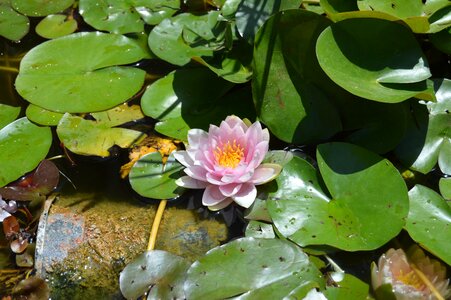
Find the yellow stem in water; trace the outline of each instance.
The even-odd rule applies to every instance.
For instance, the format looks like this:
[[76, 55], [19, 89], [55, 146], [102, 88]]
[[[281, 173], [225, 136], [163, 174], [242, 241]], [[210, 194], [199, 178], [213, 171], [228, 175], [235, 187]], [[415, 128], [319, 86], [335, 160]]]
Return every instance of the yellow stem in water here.
[[160, 201], [155, 217], [153, 223], [151, 230], [148, 244], [147, 249], [147, 251], [153, 250], [155, 247], [156, 239], [159, 227], [161, 222], [162, 216], [166, 206], [167, 202], [165, 199]]
[[0, 66], [0, 71], [2, 71], [14, 73], [18, 73], [20, 71], [16, 68], [5, 66]]
[[445, 300], [435, 287], [421, 270], [418, 269], [415, 265], [411, 264], [411, 266], [414, 271], [417, 275], [424, 283], [434, 295], [435, 296], [437, 300]]

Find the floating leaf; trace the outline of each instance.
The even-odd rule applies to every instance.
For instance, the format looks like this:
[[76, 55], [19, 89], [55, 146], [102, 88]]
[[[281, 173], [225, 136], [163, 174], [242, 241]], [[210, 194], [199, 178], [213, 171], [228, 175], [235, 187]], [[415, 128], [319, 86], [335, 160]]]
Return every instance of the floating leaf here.
[[242, 37], [249, 41], [252, 41], [258, 30], [265, 22], [270, 17], [274, 14], [280, 11], [290, 9], [295, 9], [299, 8], [300, 2], [295, 0], [245, 0], [241, 2], [235, 15], [237, 28]]
[[171, 18], [164, 19], [161, 23], [154, 27], [149, 35], [148, 43], [151, 50], [154, 53], [160, 58], [172, 64], [182, 66], [190, 62], [192, 57], [212, 56], [214, 51], [223, 48], [223, 42], [220, 37], [223, 31], [218, 32], [217, 23], [220, 13], [219, 11], [211, 11], [205, 15], [197, 16], [187, 13], [183, 13]]
[[139, 60], [147, 56], [147, 51], [132, 39], [118, 35], [95, 32], [81, 32], [45, 42], [37, 46], [28, 52], [21, 62], [19, 75], [16, 80], [16, 88], [20, 95], [35, 105], [57, 112], [88, 112], [105, 110], [115, 106], [127, 100], [139, 91], [144, 81], [145, 71], [136, 68], [116, 66], [122, 64], [128, 64]]
[[322, 68], [332, 80], [345, 89], [358, 96], [375, 101], [391, 103], [400, 102], [417, 95], [427, 90], [426, 80], [431, 75], [425, 58], [416, 40], [410, 30], [399, 24], [385, 20], [375, 19], [349, 19], [333, 24], [322, 32], [318, 39], [316, 50], [318, 60]]
[[357, 2], [359, 10], [365, 10], [378, 11], [386, 13], [397, 17], [401, 19], [416, 16], [421, 16], [423, 12], [423, 2], [420, 0], [358, 0]]
[[14, 9], [19, 12], [25, 15], [30, 16], [36, 17], [41, 16], [45, 16], [56, 13], [60, 12], [71, 6], [74, 2], [74, 0], [29, 0], [25, 1], [19, 0], [11, 0], [11, 4]]
[[52, 136], [50, 128], [46, 127], [40, 127], [32, 123], [25, 117], [13, 122], [0, 130], [0, 166], [0, 188], [15, 180], [24, 174], [32, 170], [44, 159], [48, 152], [52, 141]]
[[47, 16], [39, 22], [35, 29], [36, 33], [41, 36], [48, 39], [52, 39], [68, 35], [76, 31], [78, 25], [76, 20], [71, 17], [69, 18], [67, 15], [57, 14]]
[[122, 294], [128, 299], [136, 299], [143, 295], [150, 290], [146, 299], [184, 299], [183, 285], [185, 277], [185, 273], [190, 264], [184, 258], [177, 256], [165, 251], [157, 250], [153, 250], [142, 253], [124, 268], [120, 275], [119, 282]]
[[210, 124], [217, 124], [228, 115], [233, 114], [241, 117], [254, 118], [255, 114], [249, 89], [245, 87], [238, 89], [232, 93], [226, 94], [234, 85], [229, 82], [223, 80], [207, 69], [204, 68], [200, 69], [183, 69], [177, 70], [158, 80], [148, 87], [141, 100], [141, 104], [144, 114], [160, 121], [155, 125], [155, 130], [162, 134], [182, 140], [187, 140], [187, 133], [190, 128], [195, 128], [208, 129]]
[[265, 223], [260, 221], [251, 220], [248, 224], [246, 228], [245, 235], [247, 237], [272, 239], [276, 237], [275, 234], [272, 224]]
[[451, 25], [451, 4], [450, 6], [448, 2], [448, 6], [442, 8], [429, 17], [430, 27], [429, 33], [434, 33], [438, 32], [447, 28]]
[[309, 261], [308, 257], [300, 248], [289, 242], [276, 239], [241, 238], [211, 250], [203, 257], [198, 260], [189, 268], [185, 286], [186, 299], [223, 299], [233, 297], [239, 297], [243, 299], [281, 299], [299, 286], [314, 283], [320, 286], [325, 286], [318, 269]]
[[3, 0], [0, 4], [0, 24], [3, 26], [0, 26], [0, 35], [10, 40], [17, 41], [24, 37], [28, 33], [29, 29], [29, 19], [25, 16], [18, 13], [13, 9], [11, 7], [8, 3], [3, 3]]
[[405, 227], [411, 237], [429, 251], [444, 261], [449, 265], [451, 264], [451, 253], [449, 250], [449, 242], [451, 239], [451, 208], [441, 196], [434, 191], [422, 185], [417, 185], [409, 191], [410, 204], [410, 208]]
[[155, 25], [159, 23], [164, 19], [169, 17], [176, 13], [180, 8], [180, 0], [156, 0], [150, 1], [134, 0], [130, 1], [114, 0], [101, 1], [101, 2], [86, 0], [80, 0], [80, 13], [83, 17], [85, 22], [97, 29], [122, 34], [136, 32], [144, 32], [144, 23]]
[[86, 120], [80, 117], [71, 115], [66, 113], [61, 119], [57, 127], [57, 133], [59, 138], [66, 148], [75, 153], [83, 155], [95, 155], [103, 157], [106, 157], [110, 155], [108, 149], [117, 144], [120, 147], [125, 148], [129, 147], [135, 143], [141, 138], [145, 138], [145, 134], [134, 130], [123, 128], [115, 128], [118, 124], [114, 122], [93, 120]]
[[[269, 195], [268, 210], [277, 229], [281, 234], [302, 246], [311, 245], [328, 245], [350, 251], [375, 249], [381, 246], [399, 233], [402, 228], [408, 209], [407, 189], [401, 176], [396, 169], [390, 162], [367, 150], [354, 145], [342, 143], [330, 143], [318, 146], [317, 157], [319, 166], [324, 182], [323, 184], [316, 170], [307, 162], [297, 157], [293, 158], [284, 168], [282, 172], [276, 179], [278, 190]], [[325, 191], [324, 184], [332, 197]]]
[[21, 109], [20, 107], [16, 107], [3, 104], [0, 103], [0, 129], [4, 127], [13, 121], [19, 116]]
[[142, 196], [155, 199], [166, 199], [177, 198], [182, 193], [183, 189], [177, 186], [175, 182], [181, 175], [181, 171], [184, 167], [171, 155], [167, 159], [166, 163], [163, 163], [161, 154], [158, 152], [154, 152], [142, 156], [134, 165], [131, 169], [129, 176], [129, 179], [132, 189]]
[[396, 150], [396, 154], [405, 165], [415, 170], [425, 174], [431, 171], [437, 163], [444, 174], [451, 174], [451, 116], [449, 113], [451, 110], [451, 79], [434, 80], [434, 87], [436, 91], [437, 102], [428, 102], [427, 105], [421, 104], [412, 105], [412, 116], [407, 133]]
[[[330, 15], [332, 18], [334, 14], [351, 11], [355, 11], [359, 9], [358, 8], [357, 2], [359, 1], [350, 0], [352, 1], [332, 0], [320, 0], [320, 3], [323, 8], [329, 17]], [[333, 17], [332, 20], [334, 20]]]
[[442, 196], [444, 198], [447, 200], [451, 200], [451, 177], [446, 177], [448, 178], [441, 178], [439, 181], [439, 189]]
[[28, 119], [38, 124], [49, 126], [55, 126], [57, 125], [64, 114], [62, 113], [54, 112], [32, 104], [29, 104], [26, 110], [26, 115]]
[[360, 299], [368, 299], [369, 288], [368, 284], [367, 284], [355, 277], [349, 274], [345, 274], [343, 280], [337, 283], [338, 287], [329, 287], [322, 293], [326, 296], [328, 300], [337, 300]]
[[341, 129], [340, 121], [336, 110], [322, 90], [322, 86], [329, 81], [315, 59], [305, 59], [314, 52], [316, 40], [320, 32], [331, 22], [321, 16], [311, 12], [300, 10], [288, 10], [271, 17], [260, 30], [256, 38], [254, 53], [254, 79], [252, 83], [254, 101], [259, 117], [272, 133], [283, 141], [295, 143], [302, 143], [330, 137]]

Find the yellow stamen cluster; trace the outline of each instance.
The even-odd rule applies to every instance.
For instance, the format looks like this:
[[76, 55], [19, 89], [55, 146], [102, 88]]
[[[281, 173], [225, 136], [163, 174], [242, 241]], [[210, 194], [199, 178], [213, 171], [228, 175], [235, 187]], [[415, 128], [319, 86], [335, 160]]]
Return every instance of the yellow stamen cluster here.
[[234, 168], [238, 166], [244, 155], [244, 150], [239, 143], [238, 145], [235, 139], [233, 142], [228, 141], [227, 143], [222, 145], [220, 148], [218, 145], [214, 151], [214, 155], [217, 163], [221, 166], [230, 168]]
[[422, 290], [424, 288], [424, 284], [422, 280], [419, 278], [414, 270], [411, 271], [405, 274], [402, 273], [397, 276], [396, 279], [404, 283], [404, 284], [412, 286], [418, 290]]

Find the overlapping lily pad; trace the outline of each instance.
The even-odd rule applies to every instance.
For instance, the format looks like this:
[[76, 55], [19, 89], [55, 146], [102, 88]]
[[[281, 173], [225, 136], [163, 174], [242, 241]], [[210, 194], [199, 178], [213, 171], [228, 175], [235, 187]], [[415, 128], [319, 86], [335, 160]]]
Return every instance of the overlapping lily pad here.
[[136, 68], [117, 66], [138, 61], [147, 56], [147, 50], [132, 39], [119, 35], [94, 32], [83, 32], [70, 35], [42, 43], [28, 52], [21, 62], [19, 74], [16, 80], [16, 88], [20, 95], [33, 104], [57, 112], [88, 112], [105, 110], [115, 106], [127, 100], [139, 91], [144, 81], [145, 71]]
[[425, 80], [431, 76], [427, 62], [418, 44], [410, 30], [400, 24], [381, 19], [348, 19], [334, 24], [322, 32], [318, 39], [316, 50], [318, 60], [322, 68], [332, 80], [345, 89], [358, 96], [375, 101], [391, 103], [400, 102], [427, 91], [427, 85]]
[[441, 196], [434, 191], [422, 185], [417, 185], [409, 191], [410, 205], [409, 214], [406, 223], [406, 229], [414, 240], [419, 243], [429, 251], [443, 260], [449, 265], [451, 264], [451, 253], [449, 250], [449, 242], [451, 239], [451, 207]]
[[435, 80], [435, 86], [437, 102], [431, 102], [427, 104], [417, 104], [412, 107], [412, 117], [410, 122], [410, 126], [404, 138], [396, 151], [399, 158], [405, 165], [425, 174], [432, 170], [438, 162], [441, 171], [446, 174], [451, 174], [451, 116], [449, 112], [451, 111], [451, 80], [444, 79], [442, 80]]
[[27, 34], [29, 30], [29, 19], [25, 16], [17, 12], [11, 7], [9, 3], [4, 1], [0, 1], [0, 23], [3, 26], [0, 26], [0, 35], [8, 39], [15, 41], [19, 40]]
[[[125, 120], [103, 119], [87, 120], [77, 116], [66, 113], [61, 119], [57, 127], [57, 133], [59, 138], [66, 148], [75, 153], [83, 155], [94, 155], [104, 157], [110, 156], [109, 150], [112, 146], [117, 145], [123, 148], [129, 147], [146, 136], [143, 133], [138, 131], [124, 128], [114, 127], [123, 123]], [[94, 119], [97, 116], [93, 114]]]
[[0, 163], [2, 167], [0, 169], [0, 187], [1, 187], [19, 178], [19, 177], [32, 170], [43, 160], [49, 151], [52, 140], [52, 135], [49, 127], [41, 127], [33, 124], [25, 117], [13, 122], [0, 130]]
[[0, 103], [0, 129], [4, 127], [13, 121], [19, 116], [21, 109], [20, 107], [11, 106], [3, 104]]
[[396, 169], [390, 162], [367, 150], [351, 144], [339, 143], [330, 143], [318, 146], [317, 157], [322, 179], [314, 168], [307, 162], [297, 157], [293, 157], [276, 180], [278, 188], [276, 192], [269, 194], [268, 209], [276, 227], [281, 234], [302, 246], [313, 245], [328, 245], [350, 251], [376, 249], [398, 234], [404, 225], [404, 219], [408, 212], [408, 202], [407, 191], [404, 181]]
[[183, 287], [186, 271], [190, 264], [183, 258], [161, 250], [154, 250], [145, 252], [136, 258], [124, 268], [120, 275], [119, 282], [122, 294], [128, 299], [136, 299], [143, 295], [149, 291], [147, 299], [185, 299], [184, 294]]
[[40, 107], [32, 104], [31, 104], [27, 107], [26, 111], [26, 115], [28, 119], [38, 124], [43, 125], [50, 126], [54, 126], [58, 125], [59, 121], [63, 117], [63, 113], [54, 112]]
[[78, 25], [75, 19], [62, 14], [53, 14], [47, 16], [39, 22], [35, 29], [36, 33], [45, 38], [51, 39], [60, 37], [71, 34], [76, 31]]
[[71, 6], [74, 2], [74, 0], [29, 0], [25, 1], [19, 0], [11, 0], [11, 4], [14, 9], [19, 12], [25, 15], [30, 16], [36, 17], [41, 16], [46, 16], [51, 14], [58, 13], [62, 11]]
[[136, 32], [143, 32], [145, 23], [155, 25], [159, 23], [164, 19], [169, 17], [176, 13], [180, 8], [180, 0], [156, 0], [150, 1], [136, 0], [130, 1], [114, 0], [100, 1], [80, 0], [80, 13], [86, 22], [98, 30], [103, 30], [120, 34]]
[[220, 78], [206, 68], [200, 69], [182, 69], [172, 72], [165, 77], [158, 80], [148, 87], [141, 100], [141, 104], [144, 114], [160, 121], [155, 126], [156, 131], [165, 135], [182, 140], [186, 140], [187, 136], [187, 131], [191, 128], [197, 128], [208, 129], [210, 124], [217, 124], [228, 115], [232, 114], [253, 119], [255, 115], [249, 89], [245, 87], [239, 89], [232, 93], [226, 94], [233, 86], [233, 84]]
[[161, 154], [158, 152], [153, 152], [143, 156], [132, 166], [129, 176], [129, 180], [132, 187], [137, 193], [144, 197], [156, 199], [168, 199], [177, 198], [185, 190], [177, 186], [175, 180], [184, 175], [181, 172], [184, 167], [171, 154], [164, 164]]
[[[241, 238], [211, 250], [203, 257], [197, 261], [189, 268], [185, 288], [186, 299], [224, 299], [234, 297], [239, 297], [243, 299], [282, 299], [300, 286], [311, 284], [321, 287], [325, 284], [319, 271], [303, 252], [300, 248], [289, 242], [276, 239]], [[298, 295], [299, 299], [303, 298], [307, 291], [302, 295]]]
[[300, 10], [288, 10], [271, 17], [260, 30], [255, 42], [254, 57], [254, 79], [252, 83], [254, 102], [256, 106], [258, 116], [274, 135], [285, 142], [302, 143], [327, 138], [341, 129], [340, 119], [336, 110], [325, 94], [323, 87], [329, 84], [329, 80], [323, 72], [315, 59], [306, 59], [314, 53], [316, 40], [321, 31], [329, 25], [330, 21], [314, 13]]

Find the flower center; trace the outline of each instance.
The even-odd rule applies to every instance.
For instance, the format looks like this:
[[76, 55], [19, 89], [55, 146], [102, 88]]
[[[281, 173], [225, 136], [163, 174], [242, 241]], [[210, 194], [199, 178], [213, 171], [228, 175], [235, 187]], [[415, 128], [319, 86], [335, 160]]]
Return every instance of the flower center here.
[[424, 287], [423, 281], [418, 276], [415, 272], [414, 270], [411, 271], [405, 274], [402, 273], [397, 276], [396, 279], [407, 285], [408, 285], [412, 286], [418, 290], [422, 290]]
[[217, 146], [214, 151], [214, 155], [218, 164], [223, 167], [234, 168], [238, 166], [244, 155], [244, 150], [239, 143], [238, 145], [235, 139], [233, 142], [228, 141], [227, 143], [222, 145], [222, 147]]

